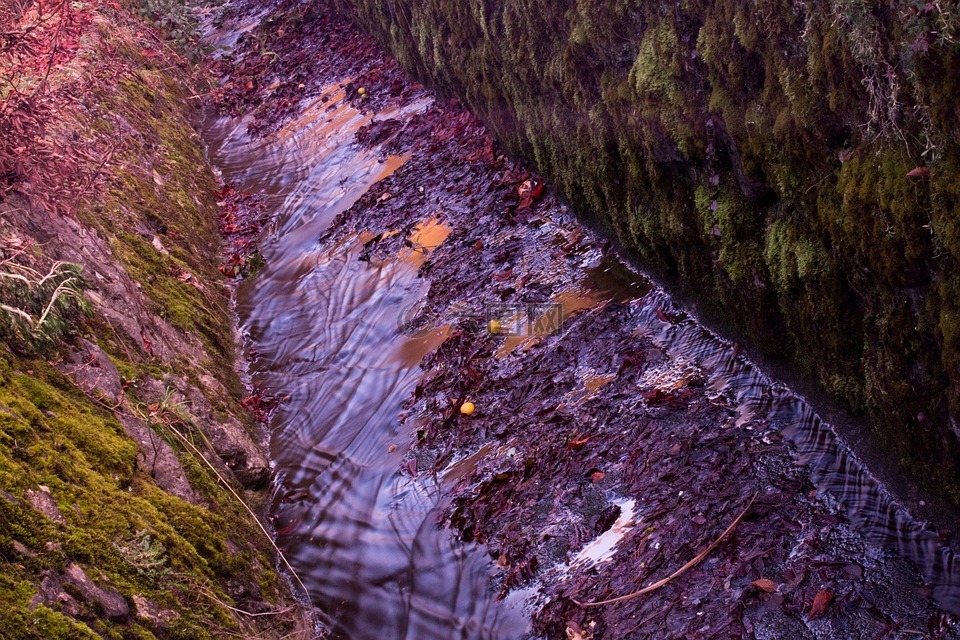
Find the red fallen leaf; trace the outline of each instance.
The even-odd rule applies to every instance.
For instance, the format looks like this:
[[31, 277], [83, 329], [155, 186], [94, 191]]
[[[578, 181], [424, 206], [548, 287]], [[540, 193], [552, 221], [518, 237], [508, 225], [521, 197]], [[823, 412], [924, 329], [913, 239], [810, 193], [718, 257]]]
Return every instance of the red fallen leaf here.
[[929, 178], [931, 174], [931, 170], [927, 167], [917, 167], [906, 173], [907, 177]]
[[807, 617], [811, 619], [824, 613], [833, 599], [833, 592], [828, 589], [821, 589], [816, 595]]
[[475, 381], [481, 380], [483, 376], [471, 367], [468, 366], [463, 369], [464, 376], [468, 377]]
[[582, 233], [579, 228], [575, 228], [569, 235], [567, 243], [561, 247], [562, 252], [569, 254], [571, 252], [578, 246], [582, 238]]
[[493, 274], [494, 279], [499, 282], [503, 282], [509, 280], [512, 276], [513, 272], [511, 267], [501, 272]]
[[604, 472], [596, 471], [591, 474], [590, 478], [592, 483], [597, 483], [603, 480], [606, 474]]
[[568, 448], [573, 450], [574, 449], [579, 449], [590, 441], [591, 436], [587, 436], [582, 438], [574, 438], [568, 441]]
[[776, 583], [771, 580], [762, 578], [754, 581], [749, 584], [768, 593], [773, 593], [777, 590], [778, 586]]
[[543, 192], [543, 185], [539, 180], [529, 179], [521, 183], [517, 190], [517, 194], [520, 200], [517, 209], [521, 209], [526, 208], [532, 205], [535, 199], [541, 196]]
[[144, 344], [144, 349], [146, 353], [150, 356], [154, 356], [153, 345], [152, 341], [147, 337], [145, 330], [141, 328], [141, 333], [140, 331], [141, 338]]

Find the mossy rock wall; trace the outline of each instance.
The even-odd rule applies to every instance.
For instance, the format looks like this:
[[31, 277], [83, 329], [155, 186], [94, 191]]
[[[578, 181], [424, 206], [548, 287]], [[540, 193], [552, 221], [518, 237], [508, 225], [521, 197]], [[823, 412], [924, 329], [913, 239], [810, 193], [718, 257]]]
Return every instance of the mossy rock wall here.
[[[228, 283], [218, 270], [221, 258], [216, 181], [197, 132], [202, 76], [129, 10], [116, 3], [67, 3], [47, 20], [65, 25], [57, 64], [43, 76], [53, 114], [20, 154], [53, 172], [59, 162], [43, 152], [47, 147], [85, 150], [77, 164], [88, 170], [74, 191], [57, 192], [58, 210], [43, 205], [33, 186], [11, 171], [0, 195], [0, 275], [5, 283], [31, 281], [65, 263], [83, 282], [86, 314], [53, 307], [57, 331], [38, 321], [32, 333], [10, 321], [42, 310], [55, 294], [39, 285], [0, 286], [0, 317], [8, 331], [0, 332], [0, 638], [6, 640], [109, 639], [316, 638], [309, 610], [295, 600], [286, 579], [276, 571], [276, 549], [248, 505], [261, 511], [269, 497], [270, 471], [262, 446], [263, 433], [244, 406], [245, 389], [236, 370], [237, 352]], [[16, 80], [21, 88], [39, 81], [28, 64]], [[0, 78], [0, 107], [11, 108], [10, 85]]]
[[649, 270], [697, 302], [700, 311], [772, 359], [786, 362], [876, 428], [878, 442], [929, 486], [949, 486], [960, 496], [956, 417], [960, 411], [960, 249], [960, 154], [957, 97], [960, 93], [960, 12], [939, 0], [878, 3], [861, 0], [680, 0], [673, 4], [638, 0], [392, 0], [353, 0], [334, 4], [350, 12], [417, 76], [461, 100], [484, 119], [510, 151], [529, 160], [552, 179], [578, 212], [608, 231]]

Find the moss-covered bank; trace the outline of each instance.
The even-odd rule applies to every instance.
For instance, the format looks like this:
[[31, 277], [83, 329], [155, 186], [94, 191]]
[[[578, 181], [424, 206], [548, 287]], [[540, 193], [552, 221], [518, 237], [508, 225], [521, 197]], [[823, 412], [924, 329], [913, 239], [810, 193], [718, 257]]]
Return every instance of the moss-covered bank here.
[[928, 487], [945, 487], [960, 500], [960, 441], [955, 418], [960, 412], [960, 153], [957, 98], [960, 93], [960, 13], [954, 4], [931, 0], [883, 3], [860, 0], [682, 0], [672, 3], [642, 1], [470, 0], [354, 0], [331, 3], [353, 14], [415, 74], [461, 99], [487, 122], [505, 144], [549, 175], [578, 211], [612, 233], [646, 267], [702, 303], [701, 310], [771, 358], [791, 363], [849, 409], [865, 413], [886, 449]]
[[[0, 467], [0, 636], [4, 639], [314, 637], [309, 619], [278, 572], [271, 542], [237, 497], [256, 506], [263, 502], [270, 474], [256, 423], [241, 405], [244, 389], [234, 368], [236, 354], [229, 288], [218, 271], [216, 184], [197, 132], [192, 69], [153, 31], [120, 4], [24, 4], [8, 27], [37, 37], [18, 67], [16, 41], [0, 51], [0, 68], [17, 71], [0, 86], [0, 115], [21, 140], [15, 154], [0, 155]], [[58, 295], [48, 282], [59, 283], [74, 278], [55, 305], [48, 303]], [[43, 195], [49, 175], [62, 190]], [[39, 282], [49, 271], [56, 279]]]

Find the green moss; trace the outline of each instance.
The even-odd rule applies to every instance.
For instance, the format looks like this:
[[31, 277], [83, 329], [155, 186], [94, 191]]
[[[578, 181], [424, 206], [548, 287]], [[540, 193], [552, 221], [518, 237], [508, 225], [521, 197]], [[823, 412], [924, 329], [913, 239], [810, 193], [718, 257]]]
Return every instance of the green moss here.
[[767, 229], [764, 248], [764, 258], [774, 283], [784, 296], [788, 296], [805, 282], [816, 282], [825, 274], [832, 260], [822, 245], [812, 237], [799, 237], [794, 227], [782, 220], [775, 220]]
[[31, 585], [25, 581], [17, 583], [5, 576], [0, 578], [0, 588], [3, 592], [0, 606], [4, 606], [5, 615], [0, 621], [0, 632], [10, 640], [100, 640], [101, 636], [87, 626], [45, 606], [29, 607], [29, 598], [33, 595]]
[[[62, 568], [65, 559], [95, 568], [111, 585], [125, 595], [142, 594], [183, 612], [185, 603], [192, 603], [183, 623], [190, 628], [229, 628], [233, 625], [227, 611], [209, 602], [194, 610], [191, 592], [199, 584], [218, 593], [218, 584], [227, 579], [248, 580], [252, 567], [270, 566], [268, 545], [242, 508], [218, 486], [213, 474], [183, 450], [180, 455], [197, 489], [213, 501], [213, 509], [189, 504], [159, 489], [139, 465], [137, 445], [126, 436], [116, 419], [75, 391], [72, 384], [42, 362], [12, 362], [6, 358], [0, 359], [0, 376], [5, 381], [0, 392], [2, 435], [0, 442], [0, 483], [21, 502], [0, 499], [0, 557], [10, 557], [10, 545], [16, 540], [38, 555], [28, 560], [27, 575], [45, 568]], [[170, 571], [142, 571], [121, 550], [144, 531], [151, 532]], [[16, 619], [29, 619], [36, 611], [27, 606], [34, 588], [27, 579], [18, 582], [12, 594], [22, 596], [16, 603], [6, 602], [10, 614], [0, 624], [3, 637], [16, 637]], [[56, 525], [24, 502], [25, 492], [45, 485], [56, 499], [66, 524]], [[227, 540], [235, 540], [257, 550], [235, 555], [228, 549]], [[271, 571], [257, 570], [275, 594], [282, 588]], [[0, 559], [0, 567], [23, 573], [22, 567]], [[43, 614], [49, 624], [63, 624], [62, 617]], [[111, 629], [110, 623], [99, 621], [105, 630]]]
[[664, 98], [669, 102], [676, 103], [681, 96], [676, 78], [679, 57], [682, 55], [682, 49], [673, 25], [666, 21], [648, 29], [641, 40], [639, 51], [630, 71], [630, 78], [638, 95], [651, 97]]

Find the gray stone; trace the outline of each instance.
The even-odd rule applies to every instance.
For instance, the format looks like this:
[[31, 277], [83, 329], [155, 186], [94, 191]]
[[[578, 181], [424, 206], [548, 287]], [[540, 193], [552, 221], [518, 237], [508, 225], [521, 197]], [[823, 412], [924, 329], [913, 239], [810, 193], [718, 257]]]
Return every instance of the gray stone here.
[[66, 522], [48, 488], [40, 486], [40, 490], [28, 490], [26, 493], [26, 498], [35, 509], [53, 521], [62, 524]]
[[120, 593], [112, 589], [107, 589], [97, 586], [78, 564], [72, 564], [67, 567], [63, 577], [63, 581], [74, 586], [85, 601], [98, 605], [104, 616], [111, 620], [124, 620], [129, 617], [130, 611], [127, 601]]

